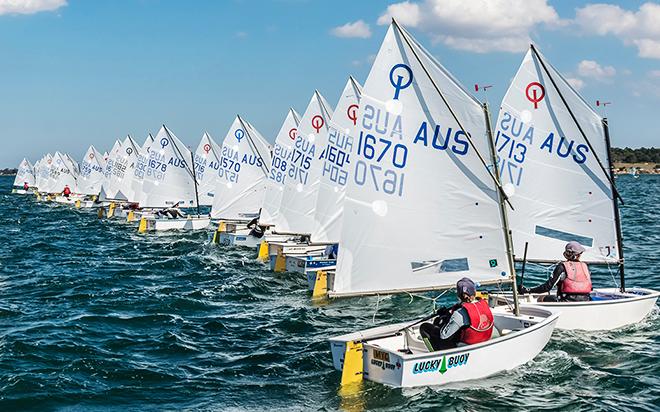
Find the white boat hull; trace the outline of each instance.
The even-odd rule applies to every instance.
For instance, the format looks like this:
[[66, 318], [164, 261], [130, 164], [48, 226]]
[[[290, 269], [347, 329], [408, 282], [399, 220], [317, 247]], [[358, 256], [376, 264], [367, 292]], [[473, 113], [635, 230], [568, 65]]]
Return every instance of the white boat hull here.
[[[513, 369], [528, 362], [538, 355], [548, 343], [559, 316], [548, 309], [532, 306], [523, 306], [521, 310], [521, 317], [516, 317], [504, 307], [493, 308], [496, 328], [502, 330], [503, 335], [482, 343], [441, 351], [429, 352], [419, 337], [418, 327], [395, 336], [380, 338], [378, 336], [391, 334], [406, 326], [409, 322], [380, 327], [341, 336], [330, 339], [334, 368], [342, 371], [346, 344], [351, 341], [366, 340], [363, 345], [363, 378], [375, 382], [395, 387], [413, 387], [439, 385], [484, 378], [505, 371]], [[401, 352], [408, 347], [412, 353]]]
[[[639, 288], [628, 288], [624, 295], [615, 288], [602, 288], [593, 290], [592, 295], [594, 300], [585, 302], [537, 302], [538, 298], [548, 294], [535, 294], [519, 295], [519, 303], [528, 303], [555, 310], [561, 313], [556, 329], [571, 330], [586, 330], [590, 331], [601, 330], [611, 330], [637, 323], [646, 317], [656, 304], [660, 292], [649, 289]], [[613, 299], [601, 299], [609, 296], [617, 297]], [[511, 301], [511, 295], [505, 295], [507, 300]], [[501, 304], [505, 303], [506, 299], [499, 299]]]
[[328, 271], [334, 271], [336, 268], [336, 259], [329, 259], [324, 256], [314, 255], [310, 256], [304, 255], [302, 256], [286, 256], [286, 271], [289, 272], [302, 274], [306, 276], [308, 283], [308, 287], [310, 291], [313, 291], [315, 286], [317, 273], [319, 270]]
[[301, 243], [292, 241], [278, 242], [271, 242], [267, 240], [269, 245], [269, 262], [271, 270], [278, 272], [286, 270], [286, 258], [294, 256], [322, 256], [325, 252], [327, 244], [317, 244]]
[[208, 228], [210, 225], [210, 217], [191, 217], [171, 219], [165, 218], [142, 217], [145, 219], [146, 228], [142, 231], [158, 231], [181, 230], [199, 230]]

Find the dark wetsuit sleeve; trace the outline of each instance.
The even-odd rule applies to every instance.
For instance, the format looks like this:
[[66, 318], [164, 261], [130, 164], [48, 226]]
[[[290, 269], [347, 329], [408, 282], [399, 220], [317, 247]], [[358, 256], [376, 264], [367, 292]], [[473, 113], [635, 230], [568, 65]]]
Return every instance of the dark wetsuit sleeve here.
[[552, 274], [548, 280], [544, 283], [538, 286], [529, 289], [529, 293], [545, 293], [551, 291], [556, 284], [562, 279], [562, 275], [566, 274], [565, 273], [564, 265], [560, 263], [555, 268]]

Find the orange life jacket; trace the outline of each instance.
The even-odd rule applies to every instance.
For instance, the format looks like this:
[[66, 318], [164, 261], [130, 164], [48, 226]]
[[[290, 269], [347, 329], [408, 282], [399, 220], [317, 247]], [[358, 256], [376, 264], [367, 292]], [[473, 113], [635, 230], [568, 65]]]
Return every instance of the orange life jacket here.
[[561, 282], [560, 293], [581, 294], [589, 294], [592, 290], [592, 283], [590, 277], [590, 273], [587, 264], [583, 262], [566, 261], [561, 263], [563, 263], [566, 273], [566, 278]]
[[494, 318], [490, 308], [486, 300], [481, 300], [474, 302], [467, 302], [462, 304], [462, 307], [466, 309], [468, 313], [470, 321], [470, 326], [462, 330], [460, 342], [467, 344], [474, 344], [486, 341], [490, 339], [492, 335], [492, 330], [494, 323]]

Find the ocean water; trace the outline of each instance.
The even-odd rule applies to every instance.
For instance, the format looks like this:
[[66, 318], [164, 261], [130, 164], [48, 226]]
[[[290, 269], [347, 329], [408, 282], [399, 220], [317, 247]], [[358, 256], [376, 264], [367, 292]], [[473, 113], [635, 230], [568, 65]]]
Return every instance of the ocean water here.
[[[342, 394], [339, 388], [340, 374], [332, 368], [327, 337], [375, 325], [412, 319], [431, 309], [430, 299], [406, 296], [346, 299], [319, 306], [311, 303], [303, 276], [273, 273], [255, 259], [254, 251], [209, 245], [210, 232], [176, 233], [140, 236], [133, 225], [98, 219], [94, 212], [36, 202], [31, 196], [10, 195], [11, 178], [0, 176], [0, 411], [27, 410], [392, 410], [659, 410], [660, 404], [660, 318], [657, 307], [649, 317], [638, 324], [615, 331], [593, 333], [556, 331], [548, 347], [533, 361], [517, 369], [479, 381], [439, 387], [405, 390], [365, 382], [357, 393]], [[617, 183], [627, 204], [622, 208], [628, 285], [660, 289], [660, 176], [620, 177]], [[606, 269], [594, 274], [596, 286], [612, 286], [614, 281]], [[526, 286], [541, 281], [543, 269], [532, 267], [525, 276]], [[440, 302], [452, 302], [448, 293]]]

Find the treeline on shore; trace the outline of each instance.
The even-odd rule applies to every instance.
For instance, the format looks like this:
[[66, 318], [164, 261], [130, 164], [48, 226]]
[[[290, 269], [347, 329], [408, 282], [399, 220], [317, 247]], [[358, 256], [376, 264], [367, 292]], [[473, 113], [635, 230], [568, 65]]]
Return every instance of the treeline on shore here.
[[11, 168], [7, 168], [3, 169], [0, 169], [0, 175], [16, 175], [18, 170], [16, 168], [10, 169]]
[[622, 163], [653, 163], [660, 164], [660, 148], [645, 148], [645, 147], [634, 149], [627, 147], [625, 148], [612, 148], [611, 153], [613, 162]]

